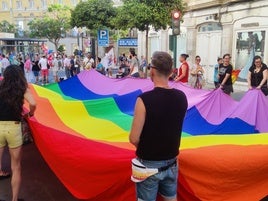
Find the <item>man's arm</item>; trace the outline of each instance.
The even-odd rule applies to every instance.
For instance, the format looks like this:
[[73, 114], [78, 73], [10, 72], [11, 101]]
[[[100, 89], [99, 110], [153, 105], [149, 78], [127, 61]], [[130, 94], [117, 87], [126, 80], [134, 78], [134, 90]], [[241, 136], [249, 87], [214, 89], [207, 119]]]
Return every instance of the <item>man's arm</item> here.
[[131, 75], [134, 69], [134, 66], [132, 61], [130, 64], [130, 70], [129, 75]]
[[221, 84], [221, 86], [225, 85], [225, 84], [231, 75], [232, 74], [229, 74], [227, 73], [224, 78], [224, 79]]
[[137, 147], [139, 143], [140, 137], [145, 121], [146, 114], [146, 110], [143, 102], [141, 98], [138, 98], [136, 102], [135, 110], [134, 113], [134, 117], [130, 134], [129, 139], [130, 143]]

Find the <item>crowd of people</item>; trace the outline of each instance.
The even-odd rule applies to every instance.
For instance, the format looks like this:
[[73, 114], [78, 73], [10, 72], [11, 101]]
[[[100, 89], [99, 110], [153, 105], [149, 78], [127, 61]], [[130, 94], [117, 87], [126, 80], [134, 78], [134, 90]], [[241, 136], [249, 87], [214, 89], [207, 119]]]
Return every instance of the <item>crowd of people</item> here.
[[140, 61], [134, 50], [131, 50], [128, 57], [124, 52], [119, 58], [119, 70], [116, 76], [117, 78], [121, 78], [126, 76], [138, 78], [146, 78], [147, 72], [147, 67], [148, 67], [146, 58], [143, 56], [141, 56], [141, 60]]
[[[4, 74], [5, 69], [10, 65], [16, 65], [20, 67], [28, 82], [32, 82], [36, 84], [40, 84], [44, 85], [49, 83], [49, 76], [52, 75], [54, 79], [50, 82], [58, 82], [63, 79], [72, 77], [80, 73], [81, 69], [88, 70], [95, 67], [95, 61], [89, 53], [82, 59], [79, 55], [72, 55], [68, 56], [65, 54], [58, 53], [42, 54], [36, 53], [31, 59], [28, 55], [24, 57], [22, 54], [18, 54], [15, 58], [4, 54], [0, 54], [0, 76]], [[35, 78], [32, 80], [33, 76]]]
[[[24, 57], [20, 52], [17, 56], [13, 56], [0, 54], [0, 76], [3, 75], [4, 70], [11, 64], [18, 65], [22, 70], [25, 75], [28, 82], [32, 82], [36, 84], [40, 84], [44, 85], [50, 82], [59, 82], [65, 78], [69, 78], [74, 76], [81, 72], [81, 70], [89, 70], [94, 69], [101, 74], [113, 77], [113, 70], [104, 66], [100, 57], [96, 57], [96, 62], [90, 53], [86, 54], [83, 58], [77, 55], [68, 55], [59, 53], [41, 54], [35, 54], [32, 58], [28, 55]], [[194, 65], [189, 65], [188, 61], [189, 55], [185, 54], [181, 54], [179, 60], [181, 64], [179, 68], [173, 68], [173, 71], [169, 79], [178, 82], [186, 83], [197, 89], [202, 89], [206, 83], [205, 76], [205, 70], [201, 63], [201, 57], [196, 55]], [[119, 57], [117, 63], [119, 67], [115, 76], [117, 78], [127, 77], [146, 78], [150, 69], [150, 63], [148, 64], [147, 59], [142, 55], [140, 60], [134, 50], [130, 50], [129, 54], [122, 53]], [[214, 70], [214, 83], [216, 88], [222, 88], [226, 94], [231, 94], [233, 91], [233, 82], [232, 77], [233, 67], [231, 63], [231, 58], [230, 54], [225, 54], [222, 58], [218, 58]], [[267, 84], [267, 65], [263, 63], [261, 56], [255, 56], [252, 66], [249, 71], [247, 81], [250, 89], [255, 88], [260, 88], [266, 96], [268, 95]], [[49, 81], [49, 75], [54, 79]]]
[[[187, 59], [190, 56], [186, 54], [181, 54], [179, 59], [181, 66], [177, 69], [176, 67], [173, 71], [169, 79], [178, 82], [186, 83], [192, 86], [197, 89], [201, 89], [205, 84], [205, 79], [204, 77], [205, 71], [201, 63], [201, 57], [196, 55], [195, 59], [195, 63], [191, 69]], [[215, 88], [222, 88], [225, 93], [229, 95], [234, 91], [233, 86], [235, 79], [232, 78], [232, 74], [234, 69], [231, 63], [231, 54], [225, 54], [222, 58], [218, 58], [216, 63], [214, 67], [214, 79], [213, 77]], [[268, 93], [267, 81], [268, 79], [268, 69], [266, 64], [262, 60], [261, 56], [254, 56], [253, 61], [251, 68], [249, 69], [247, 81], [249, 89], [255, 89], [253, 88], [260, 89], [267, 97]]]

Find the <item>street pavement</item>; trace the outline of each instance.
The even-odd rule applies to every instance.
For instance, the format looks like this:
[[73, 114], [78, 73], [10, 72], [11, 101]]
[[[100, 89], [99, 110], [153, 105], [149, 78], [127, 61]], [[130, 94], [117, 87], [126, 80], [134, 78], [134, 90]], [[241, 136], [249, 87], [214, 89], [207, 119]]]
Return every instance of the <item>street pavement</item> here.
[[[50, 169], [46, 163], [43, 159], [35, 145], [33, 144], [23, 145], [22, 170], [22, 185], [21, 189], [20, 198], [22, 198], [26, 201], [77, 201], [67, 190], [61, 183]], [[10, 201], [11, 199], [10, 178], [5, 180], [0, 180], [0, 199], [3, 199], [7, 201]], [[3, 164], [3, 169], [9, 171], [10, 171], [10, 160], [9, 155], [7, 149], [4, 153]], [[240, 100], [243, 96], [245, 92], [237, 92], [232, 95], [235, 100]]]
[[[21, 198], [27, 201], [79, 201], [73, 197], [61, 183], [51, 170], [43, 159], [35, 145], [33, 144], [23, 145], [22, 170], [22, 183], [21, 190], [19, 198]], [[10, 178], [5, 180], [0, 180], [0, 199], [3, 199], [7, 201], [11, 201], [11, 197]], [[10, 158], [7, 149], [4, 153], [3, 165], [3, 169], [10, 171]]]

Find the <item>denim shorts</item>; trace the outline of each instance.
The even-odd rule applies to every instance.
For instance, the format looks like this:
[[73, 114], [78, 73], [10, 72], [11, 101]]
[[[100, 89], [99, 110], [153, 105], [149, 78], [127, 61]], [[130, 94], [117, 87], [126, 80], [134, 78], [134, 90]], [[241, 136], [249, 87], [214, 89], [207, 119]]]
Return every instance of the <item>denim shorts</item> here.
[[39, 71], [33, 71], [33, 73], [35, 77], [39, 76]]
[[[177, 197], [177, 190], [178, 170], [178, 166], [179, 165], [175, 164], [172, 166], [164, 171], [162, 171], [148, 178], [144, 181], [139, 183], [136, 183], [136, 188], [137, 200], [140, 201], [155, 201], [157, 198], [158, 193], [165, 198], [169, 199], [173, 199]], [[140, 159], [138, 159], [142, 164], [149, 168], [158, 168], [165, 167], [173, 163], [176, 159], [175, 157], [174, 159], [163, 161], [148, 161]]]

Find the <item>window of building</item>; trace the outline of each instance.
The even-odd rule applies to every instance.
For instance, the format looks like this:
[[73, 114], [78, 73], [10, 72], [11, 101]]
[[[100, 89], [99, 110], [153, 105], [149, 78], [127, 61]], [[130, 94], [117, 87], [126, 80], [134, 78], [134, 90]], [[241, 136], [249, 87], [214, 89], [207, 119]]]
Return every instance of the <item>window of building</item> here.
[[8, 5], [6, 1], [3, 1], [2, 4], [2, 10], [8, 10]]
[[41, 0], [41, 2], [42, 8], [46, 8], [47, 6], [47, 0]]
[[29, 8], [32, 9], [34, 8], [34, 0], [29, 0]]
[[18, 9], [22, 9], [22, 1], [21, 0], [17, 0], [16, 3], [16, 8]]
[[217, 31], [222, 30], [222, 26], [218, 23], [214, 22], [210, 23], [206, 23], [199, 26], [198, 31], [199, 32], [204, 32]]

